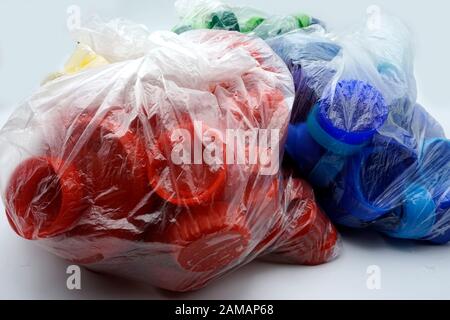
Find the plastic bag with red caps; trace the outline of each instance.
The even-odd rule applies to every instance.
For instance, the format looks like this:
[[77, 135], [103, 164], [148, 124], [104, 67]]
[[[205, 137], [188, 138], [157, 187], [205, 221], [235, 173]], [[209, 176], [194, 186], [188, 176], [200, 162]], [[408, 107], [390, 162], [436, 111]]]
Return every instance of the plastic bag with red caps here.
[[305, 183], [282, 175], [278, 166], [286, 133], [294, 93], [292, 79], [284, 64], [263, 41], [236, 33], [221, 31], [192, 31], [179, 36], [169, 32], [151, 33], [143, 26], [120, 20], [104, 23], [95, 18], [88, 24], [74, 31], [75, 37], [90, 58], [98, 54], [102, 64], [83, 63], [92, 66], [68, 68], [81, 72], [66, 73], [46, 83], [15, 112], [0, 133], [2, 173], [1, 187], [8, 219], [13, 229], [24, 238], [35, 241], [58, 256], [100, 272], [114, 274], [176, 291], [195, 290], [261, 255], [284, 262], [310, 264], [324, 263], [337, 255], [337, 234], [330, 222], [321, 216]]

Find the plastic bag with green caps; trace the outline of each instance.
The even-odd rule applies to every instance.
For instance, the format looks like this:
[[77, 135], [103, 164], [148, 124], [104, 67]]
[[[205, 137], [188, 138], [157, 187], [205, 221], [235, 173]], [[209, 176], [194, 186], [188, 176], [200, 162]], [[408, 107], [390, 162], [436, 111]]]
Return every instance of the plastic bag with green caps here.
[[302, 13], [282, 16], [283, 15], [270, 15], [264, 12], [250, 7], [229, 5], [217, 0], [177, 0], [175, 6], [181, 21], [173, 30], [175, 32], [179, 34], [192, 29], [219, 29], [223, 30], [236, 31], [257, 36], [263, 39], [266, 39], [298, 29], [304, 28], [314, 24], [322, 24], [319, 20], [315, 19], [308, 15]]

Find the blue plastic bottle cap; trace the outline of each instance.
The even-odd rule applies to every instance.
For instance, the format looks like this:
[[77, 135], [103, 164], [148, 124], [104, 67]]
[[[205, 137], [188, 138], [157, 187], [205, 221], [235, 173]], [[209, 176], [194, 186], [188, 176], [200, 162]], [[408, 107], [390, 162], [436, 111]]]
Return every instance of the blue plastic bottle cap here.
[[418, 185], [412, 184], [405, 191], [405, 198], [403, 206], [399, 209], [398, 213], [400, 217], [400, 222], [394, 230], [384, 231], [383, 232], [392, 237], [407, 239], [421, 239], [429, 236], [436, 221], [436, 206], [431, 194], [426, 187]]
[[387, 213], [393, 209], [393, 207], [377, 205], [371, 202], [365, 192], [363, 186], [364, 182], [361, 173], [362, 169], [365, 165], [366, 159], [373, 153], [377, 152], [382, 152], [385, 150], [373, 150], [372, 148], [368, 148], [350, 159], [346, 174], [344, 178], [344, 192], [339, 205], [351, 214], [362, 221], [367, 222], [373, 221]]
[[330, 42], [319, 41], [317, 42], [306, 42], [302, 48], [302, 49], [297, 51], [297, 55], [295, 58], [296, 61], [302, 60], [309, 59], [307, 60], [318, 61], [317, 60], [330, 62], [339, 54], [342, 48], [338, 45], [334, 43]]
[[366, 145], [367, 141], [361, 144], [350, 144], [343, 142], [331, 135], [321, 127], [317, 120], [319, 111], [319, 106], [320, 105], [316, 104], [308, 117], [307, 124], [309, 132], [311, 135], [320, 145], [336, 154], [346, 156], [352, 155], [358, 152]]
[[292, 110], [291, 123], [296, 123], [305, 122], [312, 108], [319, 99], [328, 83], [332, 80], [336, 72], [334, 64], [330, 63], [341, 51], [341, 47], [332, 41], [328, 41], [324, 39], [318, 40], [307, 33], [299, 32], [285, 34], [274, 38], [266, 40], [269, 45], [285, 63], [288, 67], [293, 77], [296, 92], [294, 104]]
[[436, 222], [431, 235], [426, 239], [437, 244], [444, 244], [450, 242], [450, 140], [443, 138], [433, 138], [425, 141], [422, 152], [421, 163], [421, 181], [427, 185], [432, 192], [434, 200], [437, 206]]
[[312, 138], [305, 123], [301, 124], [289, 125], [288, 134], [285, 150], [296, 163], [301, 171], [307, 176], [315, 166], [326, 151]]
[[344, 190], [340, 205], [353, 215], [366, 222], [373, 221], [391, 211], [395, 209], [401, 205], [401, 198], [397, 192], [402, 192], [400, 184], [405, 182], [399, 180], [404, 173], [407, 177], [417, 171], [417, 155], [414, 150], [408, 148], [391, 139], [384, 145], [366, 147], [359, 153], [354, 156], [349, 160], [349, 164], [344, 172]]
[[450, 140], [443, 138], [435, 138], [433, 139], [425, 140], [420, 160], [420, 175], [419, 179], [421, 184], [426, 185], [435, 198], [446, 193], [445, 189], [449, 187], [450, 175]]
[[342, 156], [329, 152], [322, 156], [314, 168], [309, 175], [309, 180], [313, 186], [320, 188], [325, 188], [329, 186], [340, 172], [341, 172], [345, 165], [347, 157]]
[[447, 186], [446, 194], [442, 196], [439, 200], [439, 208], [443, 210], [447, 210], [450, 209], [450, 185]]
[[358, 80], [342, 80], [336, 84], [334, 92], [327, 94], [319, 103], [319, 110], [317, 114], [317, 120], [323, 130], [336, 140], [351, 145], [359, 145], [364, 143], [371, 139], [376, 132], [385, 122], [389, 113], [389, 109], [385, 102], [383, 95], [375, 88], [368, 83]]
[[[290, 123], [301, 123], [306, 122], [308, 115], [311, 111], [313, 107], [319, 99], [316, 88], [312, 85], [311, 80], [307, 75], [304, 69], [299, 65], [297, 64], [292, 67], [291, 71], [293, 78], [295, 86], [295, 96], [294, 103], [292, 107], [291, 118]], [[321, 81], [326, 81], [326, 78]]]
[[333, 188], [329, 188], [325, 194], [326, 195], [320, 194], [318, 195], [318, 199], [321, 205], [328, 216], [334, 223], [352, 228], [364, 228], [368, 226], [368, 223], [363, 221], [349, 213], [349, 212], [338, 205], [339, 200], [337, 195], [340, 190]]
[[286, 143], [286, 151], [295, 162], [302, 173], [309, 177], [310, 182], [317, 187], [325, 187], [329, 185], [336, 176], [342, 169], [345, 163], [345, 158], [327, 151], [315, 141], [309, 133], [307, 125], [304, 123], [301, 124], [291, 125], [289, 126], [288, 135]]

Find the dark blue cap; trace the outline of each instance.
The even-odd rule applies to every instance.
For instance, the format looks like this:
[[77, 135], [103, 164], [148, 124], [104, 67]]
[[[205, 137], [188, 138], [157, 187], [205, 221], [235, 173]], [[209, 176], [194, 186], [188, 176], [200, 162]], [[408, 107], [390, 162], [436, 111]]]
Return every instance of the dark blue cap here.
[[450, 140], [443, 138], [433, 138], [431, 139], [425, 140], [420, 159], [420, 166], [419, 170], [420, 174], [417, 179], [419, 183], [425, 186], [431, 193], [436, 202], [440, 202], [441, 206], [446, 206], [448, 202], [447, 200], [447, 193], [449, 193], [450, 185]]
[[407, 239], [416, 239], [418, 240], [427, 237], [432, 232], [436, 219], [436, 206], [431, 194], [426, 188], [420, 185], [411, 184], [411, 185], [407, 187], [404, 193], [404, 197], [402, 206], [396, 210], [396, 214], [400, 217], [399, 222], [392, 230], [379, 230], [392, 237]]
[[439, 244], [444, 244], [450, 242], [450, 140], [443, 138], [433, 138], [425, 141], [422, 152], [420, 173], [421, 173], [420, 181], [424, 185], [431, 191], [436, 207], [436, 221], [432, 233], [426, 238], [432, 242]]
[[325, 132], [335, 139], [344, 143], [352, 145], [359, 145], [371, 139], [376, 132], [385, 122], [389, 113], [389, 109], [385, 102], [383, 95], [375, 88], [371, 85], [363, 81], [357, 80], [342, 80], [336, 84], [334, 92], [329, 92], [319, 103], [319, 110], [317, 114], [317, 121]]
[[303, 174], [308, 175], [316, 165], [320, 159], [326, 151], [326, 150], [319, 145], [311, 136], [308, 131], [307, 125], [304, 122], [303, 124], [289, 125], [288, 136], [287, 138], [285, 150], [296, 163]]
[[[369, 223], [363, 221], [357, 217], [354, 216], [345, 209], [339, 205], [340, 199], [340, 187], [334, 187], [329, 188], [326, 192], [318, 194], [318, 200], [324, 210], [332, 221], [337, 224], [352, 228], [359, 228], [361, 229], [367, 227]], [[342, 177], [340, 175], [338, 179]]]
[[[359, 153], [353, 156], [349, 161], [343, 174], [344, 178], [344, 191], [339, 205], [363, 221], [373, 221], [382, 216], [401, 206], [403, 187], [405, 178], [413, 175], [417, 170], [417, 154], [414, 149], [409, 148], [399, 143], [395, 140], [382, 137], [377, 140], [379, 145], [372, 145], [365, 148]], [[384, 145], [381, 141], [385, 141]]]
[[336, 154], [343, 156], [347, 156], [352, 155], [358, 152], [366, 145], [367, 141], [361, 144], [349, 144], [338, 139], [322, 128], [322, 126], [318, 122], [319, 106], [320, 105], [316, 104], [307, 119], [307, 124], [309, 132], [314, 139], [322, 146], [328, 150]]
[[327, 152], [326, 154], [322, 156], [310, 173], [308, 177], [313, 186], [320, 188], [325, 188], [329, 186], [333, 182], [336, 177], [343, 169], [346, 163], [347, 157], [335, 154], [331, 152]]

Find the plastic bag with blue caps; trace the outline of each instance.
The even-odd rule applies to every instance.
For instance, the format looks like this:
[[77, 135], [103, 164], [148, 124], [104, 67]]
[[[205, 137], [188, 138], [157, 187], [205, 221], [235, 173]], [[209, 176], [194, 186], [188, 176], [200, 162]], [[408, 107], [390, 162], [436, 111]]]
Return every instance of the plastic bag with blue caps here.
[[266, 40], [288, 66], [294, 78], [296, 94], [286, 148], [287, 153], [295, 161], [296, 165], [315, 187], [321, 203], [332, 220], [340, 224], [357, 228], [371, 227], [391, 237], [427, 241], [439, 244], [447, 243], [450, 239], [450, 143], [439, 124], [416, 100], [416, 84], [413, 72], [413, 50], [410, 31], [399, 19], [377, 11], [370, 14], [365, 25], [355, 31], [340, 35], [331, 34], [318, 25]]

